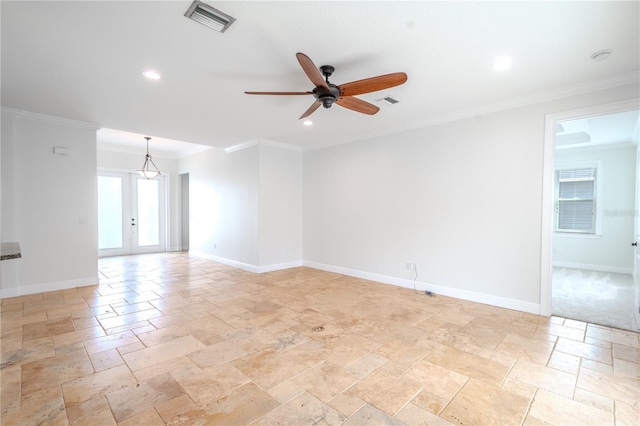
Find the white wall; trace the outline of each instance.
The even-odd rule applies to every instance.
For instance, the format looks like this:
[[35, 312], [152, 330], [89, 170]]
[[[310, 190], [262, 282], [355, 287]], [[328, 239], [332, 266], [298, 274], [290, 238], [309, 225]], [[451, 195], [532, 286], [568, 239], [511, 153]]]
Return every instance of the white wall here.
[[408, 286], [412, 285], [413, 273], [405, 269], [406, 261], [418, 264], [418, 287], [462, 298], [534, 312], [540, 311], [540, 274], [542, 183], [544, 128], [545, 114], [637, 97], [638, 84], [543, 103], [304, 153], [303, 256], [306, 265]]
[[257, 143], [231, 153], [214, 149], [181, 159], [179, 163], [181, 173], [189, 173], [190, 198], [190, 251], [215, 260], [257, 272], [279, 269], [301, 265], [302, 185], [302, 152], [262, 143]]
[[556, 150], [556, 164], [602, 161], [602, 199], [598, 200], [602, 209], [602, 236], [589, 236], [554, 234], [553, 241], [553, 255], [554, 265], [623, 273], [631, 273], [633, 269], [633, 250], [630, 244], [634, 238], [635, 186], [636, 146], [620, 146], [612, 148], [593, 150]]
[[[151, 144], [150, 151], [154, 162], [164, 177], [167, 187], [166, 195], [168, 208], [167, 215], [167, 250], [172, 251], [177, 251], [181, 250], [180, 198], [180, 179], [177, 172], [178, 168], [178, 160], [176, 159], [159, 157], [153, 153], [153, 147]], [[99, 170], [105, 170], [135, 173], [143, 165], [145, 152], [140, 153], [134, 153], [120, 152], [103, 149], [98, 149], [97, 154], [97, 165]]]
[[[7, 297], [36, 292], [94, 284], [98, 284], [97, 261], [96, 129], [94, 125], [2, 109], [2, 241], [18, 241], [22, 250], [22, 258], [2, 262], [2, 281], [0, 285], [0, 297]], [[56, 146], [69, 148], [69, 156], [54, 155], [53, 150]]]
[[219, 259], [228, 259], [242, 265], [259, 265], [258, 228], [259, 224], [258, 211], [259, 187], [259, 146], [255, 146], [230, 153], [217, 149], [213, 149], [180, 159], [179, 164], [180, 173], [189, 173], [190, 197], [190, 251]]
[[261, 144], [260, 149], [259, 180], [259, 266], [287, 264], [301, 261], [302, 248], [302, 152], [284, 149]]

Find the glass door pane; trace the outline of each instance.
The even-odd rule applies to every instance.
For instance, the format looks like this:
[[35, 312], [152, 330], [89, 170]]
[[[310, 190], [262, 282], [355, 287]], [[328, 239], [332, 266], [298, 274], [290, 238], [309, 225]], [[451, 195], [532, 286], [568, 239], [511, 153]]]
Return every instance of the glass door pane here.
[[106, 172], [100, 172], [97, 178], [98, 188], [98, 256], [111, 256], [131, 254], [131, 238], [130, 209], [130, 178], [128, 173]]
[[137, 179], [137, 243], [138, 247], [156, 246], [160, 244], [160, 225], [159, 202], [159, 180]]

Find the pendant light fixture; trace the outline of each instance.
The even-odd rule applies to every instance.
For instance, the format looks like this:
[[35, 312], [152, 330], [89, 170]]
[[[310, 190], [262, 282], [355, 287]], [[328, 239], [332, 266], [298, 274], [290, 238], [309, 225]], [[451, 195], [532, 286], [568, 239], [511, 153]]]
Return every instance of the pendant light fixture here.
[[152, 160], [152, 158], [149, 152], [149, 143], [150, 137], [145, 137], [147, 144], [147, 150], [144, 163], [141, 169], [138, 170], [139, 174], [147, 179], [151, 179], [156, 177], [156, 176], [160, 175], [160, 171]]

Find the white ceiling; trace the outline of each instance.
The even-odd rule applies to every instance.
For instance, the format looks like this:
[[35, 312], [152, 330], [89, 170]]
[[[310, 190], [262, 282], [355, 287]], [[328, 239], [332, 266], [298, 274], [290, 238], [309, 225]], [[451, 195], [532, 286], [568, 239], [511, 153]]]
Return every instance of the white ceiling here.
[[[1, 106], [103, 125], [108, 128], [141, 136], [149, 136], [224, 148], [260, 138], [290, 144], [306, 149], [346, 142], [588, 90], [639, 81], [639, 2], [408, 2], [210, 1], [211, 5], [238, 19], [223, 35], [184, 17], [191, 1], [1, 2]], [[311, 117], [315, 124], [307, 128], [297, 119], [314, 100], [311, 96], [248, 96], [243, 91], [306, 91], [314, 88], [296, 61], [295, 52], [305, 52], [317, 65], [330, 64], [337, 68], [330, 81], [337, 84], [393, 72], [407, 72], [408, 82], [393, 89], [360, 96], [371, 103], [389, 94], [401, 102], [392, 106], [381, 105], [378, 115], [369, 116], [341, 108], [319, 109]], [[492, 70], [493, 59], [501, 54], [513, 57], [512, 69], [500, 73]], [[146, 80], [140, 73], [152, 67], [163, 75], [159, 81]], [[614, 50], [606, 61], [592, 61], [591, 54], [602, 49]]]

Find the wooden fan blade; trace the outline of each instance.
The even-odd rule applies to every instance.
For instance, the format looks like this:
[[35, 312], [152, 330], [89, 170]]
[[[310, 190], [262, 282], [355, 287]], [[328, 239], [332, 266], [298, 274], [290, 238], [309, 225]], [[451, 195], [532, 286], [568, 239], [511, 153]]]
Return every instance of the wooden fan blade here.
[[299, 52], [296, 56], [303, 70], [308, 77], [317, 88], [318, 86], [323, 87], [329, 90], [329, 86], [328, 86], [318, 68], [309, 57], [304, 54]]
[[255, 95], [305, 95], [312, 94], [312, 92], [262, 92], [248, 91], [243, 92], [246, 94]]
[[347, 96], [341, 96], [335, 103], [345, 108], [353, 110], [362, 113], [370, 115], [376, 114], [380, 109], [378, 107], [370, 103], [355, 97]]
[[377, 91], [400, 85], [407, 81], [407, 76], [403, 71], [398, 73], [393, 73], [351, 82], [340, 85], [341, 96], [350, 96], [363, 94]]
[[307, 117], [317, 110], [320, 107], [321, 103], [317, 101], [316, 101], [306, 110], [304, 114], [299, 117], [299, 119], [302, 119]]

